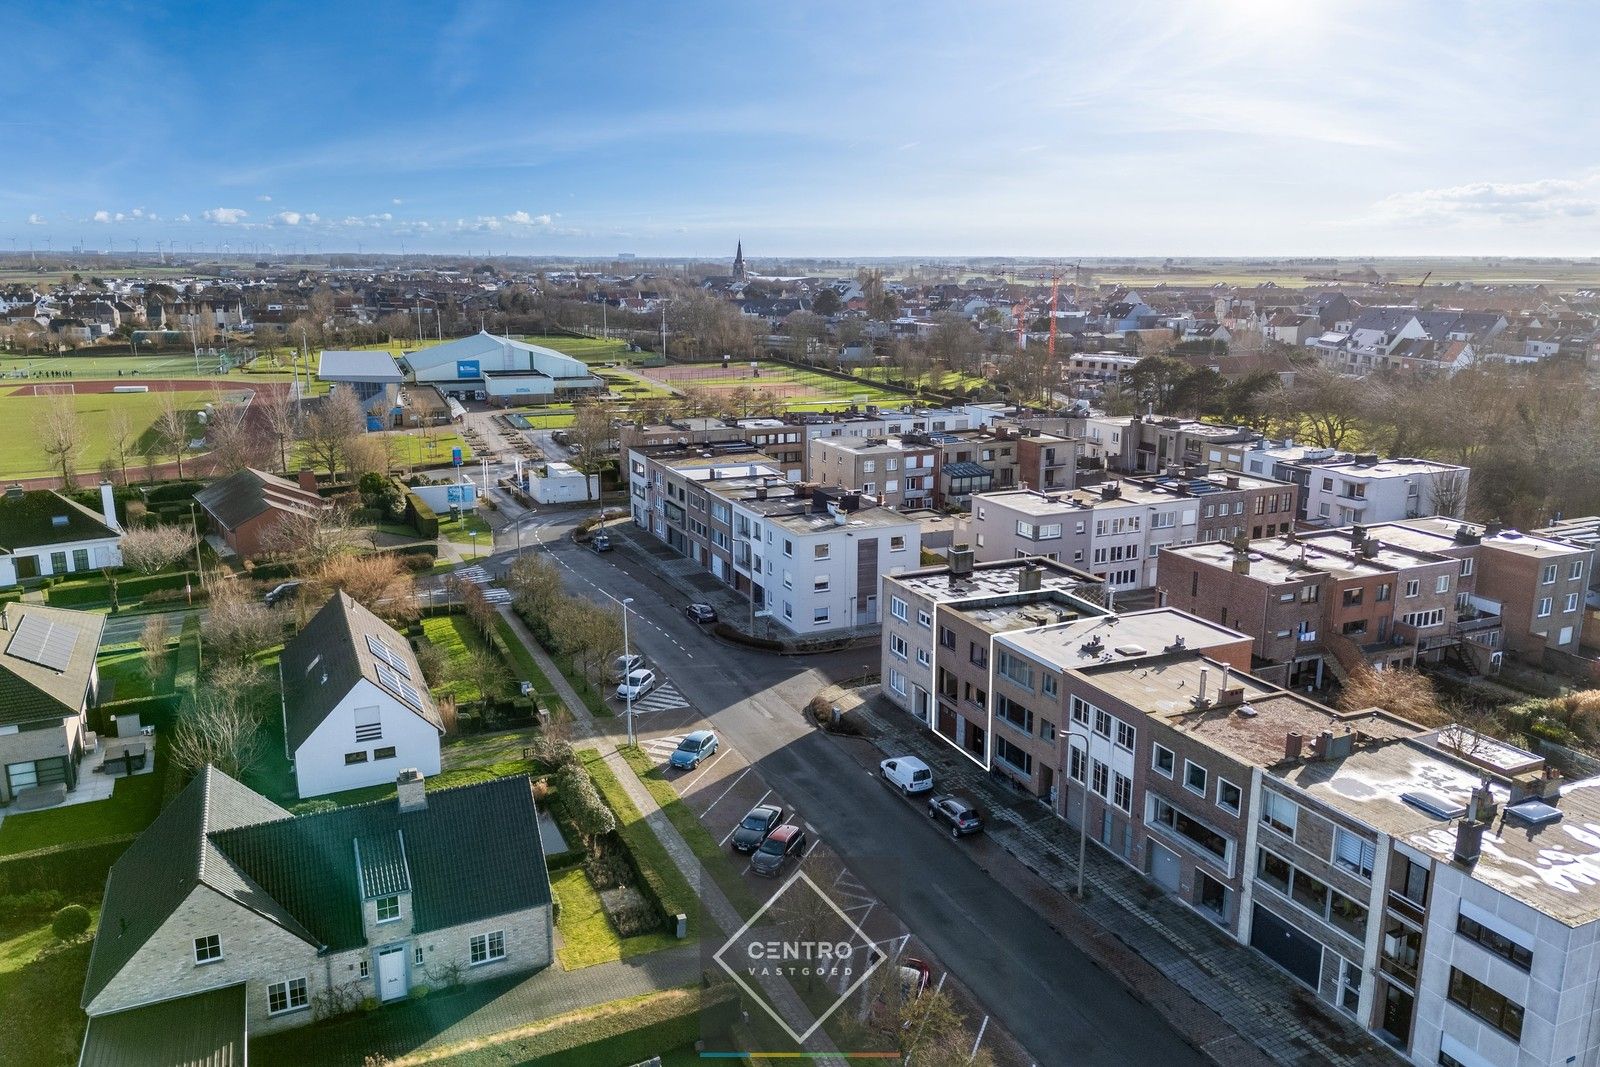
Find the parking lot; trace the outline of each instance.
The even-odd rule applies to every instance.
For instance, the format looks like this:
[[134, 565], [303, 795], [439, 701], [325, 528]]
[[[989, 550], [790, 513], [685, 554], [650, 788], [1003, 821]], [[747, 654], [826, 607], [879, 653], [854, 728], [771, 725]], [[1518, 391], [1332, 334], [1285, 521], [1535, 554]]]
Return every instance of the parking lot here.
[[[939, 964], [925, 945], [850, 870], [851, 865], [870, 863], [892, 870], [900, 865], [899, 857], [866, 855], [826, 840], [811, 822], [764, 781], [758, 770], [723, 736], [716, 753], [691, 770], [665, 769], [666, 779], [725, 853], [759, 906], [797, 871], [804, 871], [887, 958], [884, 967], [908, 961], [923, 961], [929, 968], [929, 985], [948, 993], [976, 1031], [983, 1029], [983, 1044], [1000, 1064], [1027, 1064], [1032, 1062], [965, 988]], [[635, 727], [639, 744], [657, 766], [664, 766], [685, 735], [711, 726], [671, 679], [665, 679], [635, 705]], [[781, 809], [780, 824], [792, 823], [806, 834], [805, 850], [796, 858], [786, 859], [776, 877], [765, 877], [753, 870], [750, 855], [734, 851], [730, 841], [745, 815], [760, 804]], [[883, 1007], [865, 992], [849, 1009], [860, 1018]], [[903, 799], [885, 784], [885, 803], [910, 803], [925, 810], [928, 794]], [[928, 820], [927, 833], [949, 837], [946, 825]], [[900, 871], [900, 877], [926, 878], [926, 871]], [[948, 840], [948, 848], [962, 848], [969, 842]], [[657, 694], [665, 694], [659, 703], [646, 707]]]

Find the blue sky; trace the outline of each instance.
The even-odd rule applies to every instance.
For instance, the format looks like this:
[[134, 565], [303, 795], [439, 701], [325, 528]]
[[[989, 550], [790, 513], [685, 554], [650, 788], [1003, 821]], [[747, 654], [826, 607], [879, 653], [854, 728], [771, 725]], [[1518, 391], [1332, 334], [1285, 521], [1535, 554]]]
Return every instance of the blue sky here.
[[1600, 254], [1600, 111], [1589, 100], [1600, 11], [1579, 3], [1370, 3], [1365, 0], [1193, 0], [1183, 3], [564, 3], [364, 4], [322, 3], [28, 5], [8, 13], [0, 140], [0, 247], [128, 249], [175, 241], [177, 248], [482, 251], [570, 255], [712, 255], [723, 259], [740, 236], [752, 255], [947, 255]]

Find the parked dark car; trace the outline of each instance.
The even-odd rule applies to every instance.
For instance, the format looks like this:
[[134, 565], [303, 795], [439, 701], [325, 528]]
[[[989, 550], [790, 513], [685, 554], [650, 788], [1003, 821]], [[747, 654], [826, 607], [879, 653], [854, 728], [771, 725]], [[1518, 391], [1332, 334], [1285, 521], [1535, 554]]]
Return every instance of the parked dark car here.
[[605, 534], [597, 534], [592, 537], [590, 544], [591, 550], [597, 553], [602, 553], [611, 551], [613, 547], [609, 535]]
[[685, 608], [685, 614], [692, 621], [698, 623], [714, 623], [718, 621], [717, 613], [709, 604], [701, 603], [690, 603]]
[[805, 852], [807, 844], [806, 833], [793, 823], [779, 826], [770, 833], [752, 855], [751, 866], [755, 873], [768, 877], [779, 875], [791, 858], [797, 861]]
[[298, 597], [302, 584], [299, 580], [295, 580], [282, 583], [270, 590], [264, 597], [264, 603], [269, 607], [285, 601], [293, 600]]
[[778, 825], [782, 816], [781, 809], [770, 805], [758, 805], [749, 812], [734, 831], [731, 840], [733, 848], [738, 852], [747, 853], [756, 849]]
[[927, 812], [931, 818], [948, 824], [952, 836], [957, 838], [982, 831], [984, 826], [983, 818], [977, 808], [969, 799], [953, 794], [941, 794], [930, 799]]

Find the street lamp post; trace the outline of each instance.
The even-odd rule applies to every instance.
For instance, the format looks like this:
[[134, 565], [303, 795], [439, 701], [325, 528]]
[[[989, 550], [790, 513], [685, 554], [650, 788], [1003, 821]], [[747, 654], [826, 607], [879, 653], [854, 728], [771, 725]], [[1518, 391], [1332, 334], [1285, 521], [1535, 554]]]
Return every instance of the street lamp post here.
[[[633, 746], [635, 742], [633, 714], [633, 688], [631, 684], [631, 668], [623, 677], [626, 706], [627, 736], [629, 747]], [[624, 666], [629, 667], [631, 651], [629, 643], [628, 606], [633, 602], [633, 598], [629, 597], [621, 600], [624, 634]]]
[[1067, 779], [1073, 778], [1070, 772], [1070, 756], [1073, 738], [1080, 738], [1082, 743], [1084, 779], [1083, 784], [1083, 800], [1080, 814], [1079, 835], [1080, 833], [1076, 893], [1080, 902], [1084, 896], [1084, 872], [1086, 856], [1087, 822], [1089, 787], [1088, 779], [1090, 762], [1089, 751], [1089, 740], [1087, 734], [1068, 728], [1067, 733], [1067, 743], [1069, 754]]

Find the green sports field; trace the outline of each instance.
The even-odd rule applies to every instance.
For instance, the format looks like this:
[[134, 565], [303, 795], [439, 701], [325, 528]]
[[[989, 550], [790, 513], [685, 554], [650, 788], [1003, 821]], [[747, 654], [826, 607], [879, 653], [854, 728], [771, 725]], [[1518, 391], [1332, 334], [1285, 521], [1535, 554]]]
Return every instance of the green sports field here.
[[[160, 398], [156, 392], [123, 394], [79, 392], [70, 397], [81, 427], [83, 445], [76, 465], [81, 477], [86, 477], [108, 459], [116, 463], [111, 435], [111, 411], [115, 408], [128, 412], [135, 439], [130, 443], [128, 465], [131, 476], [143, 476], [145, 452], [155, 451], [157, 462], [166, 463], [172, 459], [159, 446], [153, 426], [159, 413]], [[39, 450], [36, 439], [21, 428], [42, 424], [50, 405], [57, 397], [31, 395], [31, 384], [0, 382], [0, 427], [13, 427], [13, 432], [0, 433], [0, 478], [46, 477], [55, 473], [49, 459]], [[199, 410], [215, 396], [212, 390], [180, 391], [175, 394], [180, 408], [191, 413]]]
[[218, 360], [202, 356], [198, 361], [191, 354], [165, 353], [151, 356], [113, 355], [0, 356], [0, 379], [24, 382], [32, 381], [59, 380], [50, 376], [70, 372], [73, 380], [126, 378], [129, 384], [138, 384], [141, 379], [236, 378], [241, 381], [288, 381], [293, 373], [287, 358], [281, 363], [258, 362], [259, 369], [234, 369], [223, 376], [218, 370]]

